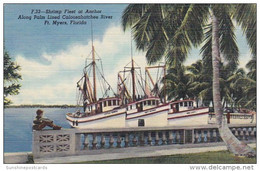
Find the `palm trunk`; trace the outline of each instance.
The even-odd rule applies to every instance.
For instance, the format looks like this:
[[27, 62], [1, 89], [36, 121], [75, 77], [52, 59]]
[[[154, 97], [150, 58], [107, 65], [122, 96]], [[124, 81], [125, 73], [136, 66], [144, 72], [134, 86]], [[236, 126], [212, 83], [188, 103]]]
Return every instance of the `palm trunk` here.
[[214, 110], [216, 117], [216, 121], [220, 135], [222, 139], [225, 143], [227, 146], [228, 150], [236, 155], [250, 156], [254, 156], [256, 155], [254, 150], [246, 144], [244, 142], [240, 142], [232, 133], [228, 127], [225, 119], [223, 116], [223, 108], [221, 102], [220, 88], [219, 77], [219, 65], [220, 61], [219, 40], [219, 35], [218, 37], [219, 30], [218, 26], [219, 24], [217, 19], [212, 10], [211, 16], [212, 18], [212, 55], [213, 77], [213, 96]]

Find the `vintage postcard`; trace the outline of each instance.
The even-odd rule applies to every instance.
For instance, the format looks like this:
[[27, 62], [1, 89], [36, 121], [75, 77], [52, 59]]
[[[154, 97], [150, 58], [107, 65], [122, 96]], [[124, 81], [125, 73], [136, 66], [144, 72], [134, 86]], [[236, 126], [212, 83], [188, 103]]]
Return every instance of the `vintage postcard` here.
[[[256, 8], [257, 4], [202, 4], [148, 3], [144, 4], [132, 3], [3, 3], [3, 61], [4, 113], [3, 117], [4, 129], [4, 164], [29, 163], [33, 164], [87, 164], [91, 163], [100, 164], [190, 164], [188, 170], [198, 169], [221, 170], [253, 170], [256, 163]], [[213, 164], [251, 164], [233, 167]], [[16, 169], [8, 165], [6, 169]], [[40, 169], [46, 169], [44, 165]], [[202, 164], [201, 166], [191, 164]]]

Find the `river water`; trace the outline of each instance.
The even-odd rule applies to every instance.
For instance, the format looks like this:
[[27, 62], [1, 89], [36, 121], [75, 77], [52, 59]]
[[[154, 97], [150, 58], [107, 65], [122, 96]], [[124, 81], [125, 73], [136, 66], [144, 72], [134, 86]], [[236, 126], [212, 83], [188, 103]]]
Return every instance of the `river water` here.
[[[21, 152], [32, 151], [32, 123], [36, 115], [36, 112], [37, 108], [6, 108], [8, 109], [4, 109], [4, 152]], [[65, 116], [66, 113], [75, 111], [75, 108], [63, 108], [65, 109], [57, 108], [43, 108], [44, 112], [44, 117], [46, 117], [54, 121], [54, 123], [65, 128], [70, 128], [70, 126], [67, 122]]]

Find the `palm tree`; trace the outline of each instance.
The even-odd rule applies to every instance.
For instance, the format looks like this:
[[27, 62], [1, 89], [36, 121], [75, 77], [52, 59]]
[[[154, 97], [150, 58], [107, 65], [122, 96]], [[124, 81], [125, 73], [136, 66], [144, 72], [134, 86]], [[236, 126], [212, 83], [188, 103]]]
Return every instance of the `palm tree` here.
[[[222, 78], [223, 84], [221, 89], [225, 91], [222, 91], [223, 104], [223, 108], [225, 104], [230, 106], [233, 107], [240, 107], [238, 106], [238, 102], [242, 97], [243, 99], [244, 92], [243, 85], [239, 84], [238, 86], [237, 81], [241, 79], [244, 79], [246, 76], [244, 69], [240, 68], [235, 71], [227, 70], [226, 70], [225, 74], [222, 74]], [[226, 69], [225, 66], [224, 68]]]
[[189, 91], [193, 92], [193, 99], [194, 97], [197, 101], [197, 106], [198, 104], [198, 100], [201, 99], [203, 105], [208, 106], [213, 99], [212, 94], [212, 86], [211, 88], [212, 82], [212, 77], [209, 71], [208, 70], [207, 66], [205, 66], [205, 62], [201, 61], [203, 60], [199, 60], [189, 66], [187, 66], [188, 75], [190, 79], [190, 87]]
[[250, 108], [248, 109], [256, 110], [256, 81], [248, 77], [244, 77], [246, 78], [241, 78], [236, 81], [234, 85], [236, 87], [237, 87], [242, 90], [240, 93], [242, 97], [237, 100], [237, 105], [239, 105], [241, 107]]
[[[177, 100], [191, 98], [194, 96], [192, 91], [190, 91], [192, 86], [191, 83], [189, 74], [188, 74], [184, 71], [186, 70], [185, 66], [181, 65], [180, 66], [174, 67], [169, 68], [166, 75], [164, 79], [163, 78], [162, 82], [164, 82], [166, 78], [166, 85], [164, 85], [167, 93], [168, 99], [169, 100]], [[162, 88], [160, 94], [162, 96], [164, 96], [164, 88]]]
[[[125, 30], [130, 26], [134, 31], [134, 40], [135, 40], [137, 49], [144, 51], [146, 51], [146, 59], [149, 64], [155, 63], [160, 60], [161, 60], [164, 55], [168, 64], [176, 66], [180, 64], [186, 59], [188, 53], [192, 46], [197, 46], [200, 44], [203, 37], [203, 25], [206, 21], [207, 9], [207, 5], [195, 5], [197, 8], [198, 16], [195, 21], [189, 21], [188, 25], [184, 25], [182, 21], [188, 20], [185, 18], [187, 13], [191, 13], [190, 9], [190, 5], [183, 5], [179, 4], [173, 5], [165, 4], [161, 5], [155, 4], [131, 4], [123, 11], [122, 21], [123, 29]], [[188, 32], [181, 32], [186, 29]]]
[[249, 78], [254, 79], [252, 80], [256, 80], [256, 57], [253, 57], [247, 64], [246, 66], [249, 70], [248, 74], [247, 74]]
[[[235, 154], [242, 155], [255, 155], [255, 151], [244, 143], [239, 141], [232, 133], [225, 122], [223, 122], [223, 110], [221, 102], [220, 85], [219, 80], [220, 76], [219, 67], [222, 57], [230, 63], [230, 66], [237, 66], [238, 62], [238, 46], [237, 48], [234, 32], [234, 26], [232, 22], [231, 15], [234, 9], [231, 5], [210, 4], [212, 5], [190, 4], [168, 5], [146, 4], [139, 4], [141, 5], [130, 4], [125, 10], [122, 17], [122, 22], [124, 30], [129, 27], [134, 31], [134, 37], [138, 50], [146, 51], [146, 58], [149, 63], [153, 63], [159, 60], [165, 55], [168, 65], [175, 65], [185, 60], [188, 53], [192, 46], [197, 46], [203, 42], [205, 44], [203, 47], [202, 52], [212, 59], [213, 85], [213, 95], [214, 109], [216, 116], [217, 123], [220, 134], [223, 140], [226, 144], [229, 150]], [[203, 27], [207, 25], [208, 30], [203, 40]]]
[[251, 109], [256, 110], [256, 67], [255, 59], [252, 59], [252, 61], [251, 59], [247, 65], [248, 70], [249, 68], [249, 73], [248, 71], [247, 75], [238, 77], [234, 83], [234, 87], [241, 93], [237, 93], [239, 97], [238, 97], [236, 102], [239, 106]]

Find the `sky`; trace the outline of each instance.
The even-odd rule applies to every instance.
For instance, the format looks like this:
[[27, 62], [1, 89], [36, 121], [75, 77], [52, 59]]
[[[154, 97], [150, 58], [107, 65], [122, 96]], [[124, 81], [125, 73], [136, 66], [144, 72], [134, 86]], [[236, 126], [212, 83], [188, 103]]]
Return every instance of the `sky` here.
[[[91, 51], [91, 20], [93, 27], [93, 41], [96, 51], [102, 60], [104, 69], [105, 76], [115, 90], [116, 86], [117, 72], [122, 69], [131, 59], [131, 35], [129, 31], [124, 32], [121, 25], [121, 20], [122, 12], [128, 4], [4, 4], [4, 40], [5, 48], [13, 58], [22, 68], [20, 72], [23, 78], [20, 82], [22, 85], [19, 95], [10, 97], [14, 104], [76, 104], [76, 82], [81, 78], [86, 59]], [[240, 28], [237, 28], [236, 32], [237, 40], [240, 52], [240, 67], [245, 67], [246, 63], [250, 60], [250, 52], [245, 39]], [[85, 24], [75, 25], [70, 23], [70, 19], [62, 19], [63, 15], [69, 16], [90, 15], [100, 17], [97, 19], [84, 19]], [[137, 63], [142, 67], [146, 66], [145, 53], [136, 51], [133, 43], [133, 56]], [[185, 63], [187, 66], [200, 58], [199, 49], [193, 49], [190, 53]], [[53, 20], [69, 22], [67, 25], [61, 25], [53, 24]], [[47, 19], [47, 14], [58, 17], [61, 10], [60, 19]], [[87, 10], [92, 10], [101, 11], [101, 13], [84, 13]], [[101, 18], [101, 15], [111, 16], [105, 19]], [[42, 15], [46, 19], [39, 19]], [[83, 13], [78, 14], [81, 9]], [[47, 12], [52, 11], [52, 14]]]

